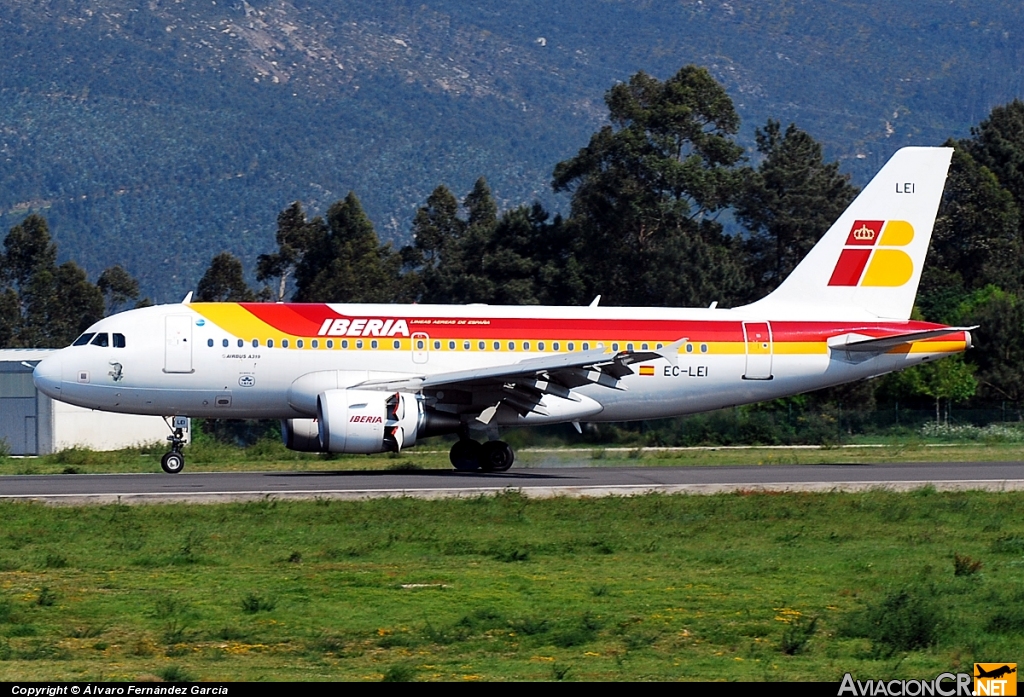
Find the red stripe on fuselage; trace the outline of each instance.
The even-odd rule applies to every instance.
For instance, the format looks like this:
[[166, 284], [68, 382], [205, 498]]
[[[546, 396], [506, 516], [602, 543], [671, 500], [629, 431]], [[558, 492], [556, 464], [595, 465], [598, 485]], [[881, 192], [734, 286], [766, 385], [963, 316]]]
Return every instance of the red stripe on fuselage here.
[[[410, 332], [425, 333], [434, 339], [487, 340], [536, 340], [654, 342], [669, 343], [685, 337], [692, 342], [743, 342], [742, 322], [738, 320], [665, 320], [534, 318], [436, 317], [409, 317], [400, 313], [401, 306], [394, 306], [396, 313], [376, 315], [340, 315], [325, 304], [275, 304], [239, 303], [244, 309], [283, 333], [295, 336], [315, 338], [325, 319], [374, 319], [406, 319]], [[945, 325], [917, 321], [866, 323], [821, 322], [817, 321], [781, 321], [771, 323], [773, 340], [777, 342], [814, 342], [845, 333], [855, 333], [874, 337], [941, 328]]]

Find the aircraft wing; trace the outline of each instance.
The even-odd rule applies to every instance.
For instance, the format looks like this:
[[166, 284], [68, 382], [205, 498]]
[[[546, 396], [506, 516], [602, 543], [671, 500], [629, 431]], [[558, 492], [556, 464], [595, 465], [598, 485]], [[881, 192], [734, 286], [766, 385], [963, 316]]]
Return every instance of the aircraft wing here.
[[596, 384], [612, 389], [625, 390], [620, 378], [634, 373], [629, 366], [635, 363], [663, 358], [674, 361], [685, 338], [654, 351], [623, 351], [613, 354], [601, 346], [591, 350], [538, 357], [503, 365], [386, 380], [371, 380], [352, 386], [359, 389], [406, 391], [419, 391], [438, 400], [466, 406], [459, 411], [475, 411], [473, 404], [481, 406], [481, 421], [488, 422], [503, 404], [524, 416], [529, 413], [546, 414], [542, 399], [545, 394], [576, 402], [582, 399], [571, 390], [589, 384]]
[[976, 329], [978, 325], [970, 327], [947, 327], [940, 329], [913, 332], [878, 338], [872, 338], [854, 334], [847, 334], [831, 338], [828, 342], [830, 348], [852, 352], [883, 353], [900, 346], [926, 340], [963, 332], [967, 332]]

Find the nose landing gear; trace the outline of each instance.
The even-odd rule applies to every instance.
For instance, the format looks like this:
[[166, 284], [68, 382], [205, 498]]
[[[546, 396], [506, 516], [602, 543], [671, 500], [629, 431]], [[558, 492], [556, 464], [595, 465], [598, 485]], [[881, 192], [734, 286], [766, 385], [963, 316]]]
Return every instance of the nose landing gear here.
[[171, 434], [167, 439], [171, 445], [171, 450], [163, 455], [161, 459], [161, 466], [164, 472], [171, 474], [178, 474], [184, 469], [185, 463], [185, 458], [182, 450], [186, 442], [183, 431], [187, 423], [187, 417], [174, 417], [174, 427]]

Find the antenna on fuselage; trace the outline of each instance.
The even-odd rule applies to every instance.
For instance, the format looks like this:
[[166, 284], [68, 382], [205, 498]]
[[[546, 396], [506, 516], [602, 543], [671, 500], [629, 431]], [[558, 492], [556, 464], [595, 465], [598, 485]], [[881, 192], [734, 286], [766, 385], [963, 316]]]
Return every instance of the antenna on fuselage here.
[[190, 304], [192, 300], [193, 295], [193, 291], [189, 291], [184, 298], [181, 303], [182, 304]]
[[592, 307], [596, 307], [598, 306], [602, 296], [599, 293], [590, 304], [589, 306]]

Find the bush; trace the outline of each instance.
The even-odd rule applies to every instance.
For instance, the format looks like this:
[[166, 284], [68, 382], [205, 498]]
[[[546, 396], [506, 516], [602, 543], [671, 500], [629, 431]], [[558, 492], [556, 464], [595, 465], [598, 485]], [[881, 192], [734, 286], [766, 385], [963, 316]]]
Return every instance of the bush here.
[[795, 655], [801, 653], [805, 648], [807, 643], [816, 631], [817, 617], [810, 618], [809, 622], [805, 617], [799, 617], [789, 625], [784, 630], [780, 646], [780, 650], [787, 655]]
[[979, 571], [983, 564], [980, 560], [976, 560], [966, 555], [954, 554], [953, 565], [954, 563], [954, 575], [959, 577], [962, 576], [969, 576], [973, 575]]
[[866, 637], [872, 641], [874, 651], [877, 655], [888, 657], [899, 651], [908, 651], [929, 647], [937, 642], [943, 619], [939, 610], [923, 592], [912, 588], [905, 588], [889, 592], [881, 602], [869, 605], [865, 608], [848, 616], [843, 630], [846, 635]]
[[176, 665], [172, 665], [158, 671], [157, 675], [167, 682], [191, 682], [195, 679], [181, 667]]
[[260, 612], [269, 612], [276, 608], [276, 601], [262, 596], [254, 592], [250, 592], [241, 602], [242, 611], [248, 614], [256, 614]]
[[36, 601], [37, 605], [45, 607], [53, 606], [56, 601], [56, 594], [48, 586], [43, 586]]
[[415, 668], [405, 663], [399, 663], [388, 667], [385, 671], [382, 678], [382, 682], [409, 682], [414, 681], [416, 673]]

